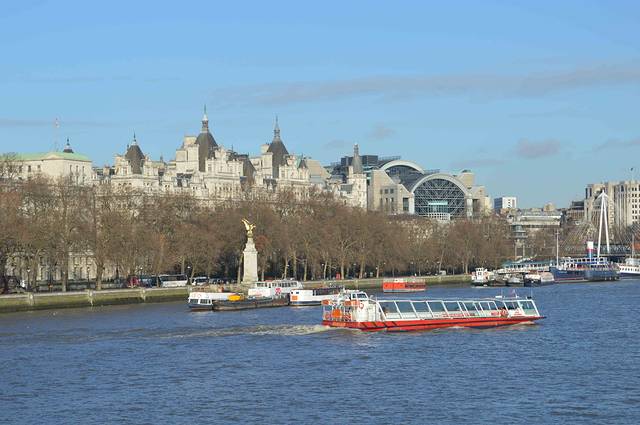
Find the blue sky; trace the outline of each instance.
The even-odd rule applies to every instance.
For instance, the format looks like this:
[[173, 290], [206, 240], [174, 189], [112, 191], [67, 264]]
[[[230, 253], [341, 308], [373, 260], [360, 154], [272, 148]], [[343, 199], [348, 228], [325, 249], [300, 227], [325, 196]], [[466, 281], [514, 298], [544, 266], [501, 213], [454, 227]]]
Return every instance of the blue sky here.
[[60, 118], [59, 141], [69, 137], [75, 150], [90, 156], [96, 165], [113, 162], [113, 154], [123, 152], [134, 131], [145, 154], [171, 159], [185, 134], [198, 134], [203, 104], [207, 104], [212, 131], [218, 142], [239, 151], [257, 155], [260, 144], [271, 140], [274, 117], [277, 113], [287, 149], [329, 163], [350, 152], [354, 143], [360, 143], [362, 153], [403, 156], [426, 167], [455, 172], [467, 167], [476, 172], [477, 183], [485, 185], [491, 196], [518, 195], [520, 206], [539, 206], [550, 201], [561, 207], [582, 196], [587, 182], [630, 178], [630, 167], [640, 168], [640, 2], [540, 1], [397, 1], [143, 2], [29, 1], [4, 1], [0, 7], [0, 151], [40, 152], [54, 148], [54, 118]]

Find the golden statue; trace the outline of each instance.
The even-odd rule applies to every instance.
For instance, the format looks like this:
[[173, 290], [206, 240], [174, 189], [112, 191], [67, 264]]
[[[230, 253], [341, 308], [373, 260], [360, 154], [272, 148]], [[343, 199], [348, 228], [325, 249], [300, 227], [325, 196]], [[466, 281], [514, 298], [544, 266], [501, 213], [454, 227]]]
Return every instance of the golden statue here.
[[252, 238], [253, 234], [253, 230], [256, 226], [253, 224], [252, 224], [247, 220], [243, 218], [242, 221], [243, 222], [246, 229], [248, 238]]

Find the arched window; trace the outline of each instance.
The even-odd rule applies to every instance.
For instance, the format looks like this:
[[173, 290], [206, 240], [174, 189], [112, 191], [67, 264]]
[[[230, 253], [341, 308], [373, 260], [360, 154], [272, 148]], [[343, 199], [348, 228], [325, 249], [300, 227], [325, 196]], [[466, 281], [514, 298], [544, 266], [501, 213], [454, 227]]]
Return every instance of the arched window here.
[[435, 178], [424, 181], [414, 189], [415, 203], [415, 214], [422, 216], [433, 216], [441, 214], [449, 214], [451, 218], [465, 217], [465, 193], [458, 185], [446, 179]]

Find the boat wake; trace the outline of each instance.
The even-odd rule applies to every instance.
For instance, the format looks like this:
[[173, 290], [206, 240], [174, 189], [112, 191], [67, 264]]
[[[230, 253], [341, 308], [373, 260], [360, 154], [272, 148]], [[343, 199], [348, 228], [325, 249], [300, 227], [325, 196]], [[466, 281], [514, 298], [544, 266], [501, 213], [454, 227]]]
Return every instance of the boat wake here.
[[301, 336], [315, 334], [325, 332], [331, 328], [322, 325], [258, 325], [260, 326], [239, 327], [235, 327], [216, 329], [204, 330], [206, 331], [197, 330], [178, 333], [174, 334], [164, 335], [164, 338], [187, 338], [220, 337], [246, 335], [263, 336]]

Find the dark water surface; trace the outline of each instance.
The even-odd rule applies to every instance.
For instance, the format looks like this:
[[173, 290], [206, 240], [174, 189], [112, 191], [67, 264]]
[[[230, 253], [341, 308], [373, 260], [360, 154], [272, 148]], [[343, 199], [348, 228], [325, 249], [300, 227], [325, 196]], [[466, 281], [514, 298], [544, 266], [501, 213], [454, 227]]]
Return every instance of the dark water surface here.
[[[453, 423], [535, 424], [540, 423], [640, 423], [640, 280], [613, 283], [565, 284], [533, 289], [541, 312], [549, 317], [538, 325], [482, 330], [455, 329], [398, 334], [327, 329], [319, 325], [321, 308], [281, 308], [225, 313], [189, 313], [185, 303], [155, 304], [0, 315], [0, 423], [80, 423], [87, 424], [120, 423], [160, 424], [167, 423]], [[430, 287], [429, 297], [493, 296], [501, 291], [493, 288]]]

